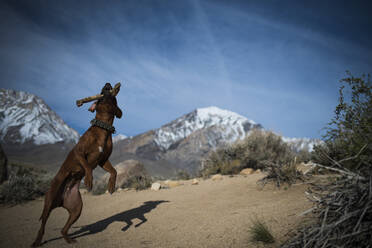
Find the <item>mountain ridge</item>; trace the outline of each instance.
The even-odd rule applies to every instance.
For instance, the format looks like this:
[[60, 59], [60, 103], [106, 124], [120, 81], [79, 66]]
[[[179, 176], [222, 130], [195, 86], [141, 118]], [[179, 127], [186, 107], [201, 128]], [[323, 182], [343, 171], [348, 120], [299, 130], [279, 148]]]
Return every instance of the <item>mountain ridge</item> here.
[[[113, 137], [114, 146], [110, 160], [114, 165], [128, 159], [135, 159], [142, 162], [151, 175], [168, 177], [174, 175], [181, 170], [195, 175], [200, 168], [201, 161], [211, 150], [244, 139], [254, 129], [264, 130], [263, 126], [237, 113], [212, 106], [203, 108], [198, 108], [167, 123], [158, 128], [130, 137], [120, 134]], [[71, 128], [52, 110], [45, 103], [42, 99], [32, 94], [19, 91], [0, 89], [0, 100], [5, 103], [0, 109], [0, 123], [3, 128], [0, 134], [0, 141], [8, 145], [4, 148], [13, 160], [23, 160], [36, 162], [54, 170], [58, 167], [79, 137], [76, 131]], [[283, 141], [287, 142], [294, 150], [307, 149], [311, 150], [316, 141], [311, 139], [283, 137]], [[44, 131], [49, 135], [40, 135], [40, 131]], [[10, 138], [14, 138], [17, 142], [9, 142]], [[42, 140], [35, 138], [39, 136], [44, 137]], [[38, 157], [33, 156], [37, 153]]]
[[30, 142], [36, 145], [53, 144], [58, 142], [75, 143], [79, 140], [79, 133], [70, 127], [45, 103], [43, 99], [33, 94], [22, 91], [17, 91], [10, 89], [0, 89], [0, 102], [3, 103], [0, 107], [0, 139], [2, 142], [16, 144], [24, 144]]

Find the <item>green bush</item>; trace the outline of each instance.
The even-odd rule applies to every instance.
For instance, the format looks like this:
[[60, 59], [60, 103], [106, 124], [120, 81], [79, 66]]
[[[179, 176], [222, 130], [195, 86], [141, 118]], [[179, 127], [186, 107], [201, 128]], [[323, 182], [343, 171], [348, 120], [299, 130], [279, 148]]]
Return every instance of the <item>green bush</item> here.
[[[369, 76], [354, 77], [347, 71], [348, 77], [340, 81], [342, 85], [339, 90], [339, 102], [335, 110], [335, 115], [326, 129], [328, 133], [323, 137], [325, 140], [325, 145], [315, 147], [314, 161], [325, 164], [335, 164], [332, 160], [337, 161], [343, 160], [341, 166], [353, 171], [361, 171], [362, 174], [369, 173], [368, 171], [371, 170], [372, 158], [372, 83]], [[347, 159], [355, 156], [358, 155], [355, 159]], [[345, 96], [345, 92], [351, 94]]]
[[282, 247], [294, 248], [307, 247], [370, 247], [371, 243], [372, 219], [371, 201], [372, 191], [372, 96], [372, 84], [369, 76], [353, 77], [348, 71], [348, 77], [341, 80], [339, 103], [336, 108], [334, 117], [326, 128], [327, 132], [324, 136], [325, 143], [314, 147], [311, 159], [320, 164], [325, 165], [328, 170], [338, 171], [341, 175], [322, 184], [312, 185], [309, 197], [315, 198], [316, 205], [313, 210], [315, 221], [310, 225], [303, 228], [296, 237], [286, 242]]
[[207, 158], [203, 162], [203, 167], [201, 171], [202, 176], [206, 177], [210, 175], [219, 173], [224, 174], [238, 174], [243, 168], [261, 169], [265, 169], [264, 167], [263, 161], [269, 161], [278, 164], [285, 164], [291, 162], [294, 158], [294, 153], [287, 144], [283, 142], [281, 137], [271, 132], [262, 131], [257, 129], [252, 131], [250, 135], [243, 140], [223, 148], [220, 148], [211, 152]]

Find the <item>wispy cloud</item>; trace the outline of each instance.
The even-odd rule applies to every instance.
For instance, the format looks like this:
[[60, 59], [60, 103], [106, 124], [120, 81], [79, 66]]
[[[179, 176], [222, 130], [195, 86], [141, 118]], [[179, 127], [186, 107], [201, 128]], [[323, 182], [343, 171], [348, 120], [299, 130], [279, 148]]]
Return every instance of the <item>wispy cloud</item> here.
[[48, 4], [46, 8], [37, 4], [26, 9], [22, 4], [5, 5], [0, 12], [5, 21], [1, 23], [0, 53], [1, 87], [25, 90], [43, 97], [50, 106], [72, 126], [81, 132], [87, 128], [91, 115], [84, 109], [76, 109], [75, 100], [98, 92], [105, 82], [115, 83], [119, 81], [124, 83], [117, 100], [124, 110], [124, 119], [116, 122], [118, 131], [130, 135], [156, 128], [169, 121], [198, 107], [214, 105], [240, 113], [269, 128], [288, 136], [302, 136], [319, 137], [319, 131], [329, 119], [337, 99], [337, 82], [346, 69], [366, 72], [371, 66], [371, 49], [317, 29], [317, 25], [304, 26], [262, 13], [252, 4], [240, 8], [228, 2], [191, 0], [176, 3], [172, 1], [127, 1], [108, 5], [98, 1], [89, 6], [82, 3]]

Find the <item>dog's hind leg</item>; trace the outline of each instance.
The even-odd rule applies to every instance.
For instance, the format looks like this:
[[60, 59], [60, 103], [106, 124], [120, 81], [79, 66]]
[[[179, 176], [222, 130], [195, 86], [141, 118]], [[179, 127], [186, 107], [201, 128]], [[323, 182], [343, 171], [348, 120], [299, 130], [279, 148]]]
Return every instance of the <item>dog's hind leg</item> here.
[[41, 222], [42, 220], [41, 226], [38, 232], [37, 237], [33, 244], [32, 243], [32, 247], [37, 247], [41, 245], [42, 238], [44, 234], [45, 228], [46, 223], [52, 210], [57, 207], [61, 206], [62, 200], [62, 198], [64, 178], [63, 178], [57, 174], [57, 176], [52, 180], [50, 189], [48, 191], [45, 195], [44, 206], [42, 214], [40, 218]]
[[61, 233], [63, 237], [68, 243], [73, 243], [77, 241], [72, 239], [68, 236], [68, 231], [72, 224], [76, 222], [76, 221], [80, 216], [83, 204], [82, 201], [81, 195], [79, 191], [80, 180], [76, 181], [74, 184], [68, 187], [67, 188], [64, 193], [63, 200], [63, 205], [62, 205], [69, 213], [69, 217], [65, 225], [61, 231]]

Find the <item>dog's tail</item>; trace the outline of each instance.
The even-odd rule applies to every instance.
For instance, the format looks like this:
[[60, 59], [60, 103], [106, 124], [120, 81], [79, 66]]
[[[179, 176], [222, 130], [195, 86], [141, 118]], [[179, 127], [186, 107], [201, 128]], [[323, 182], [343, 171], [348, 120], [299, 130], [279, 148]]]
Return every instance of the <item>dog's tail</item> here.
[[62, 196], [69, 174], [70, 173], [64, 173], [61, 171], [59, 171], [52, 181], [49, 189], [45, 196], [44, 207], [43, 211], [39, 219], [39, 221], [48, 216], [50, 212], [53, 208], [58, 207], [59, 203], [61, 204], [62, 203], [62, 199], [55, 199], [59, 196], [58, 195]]

